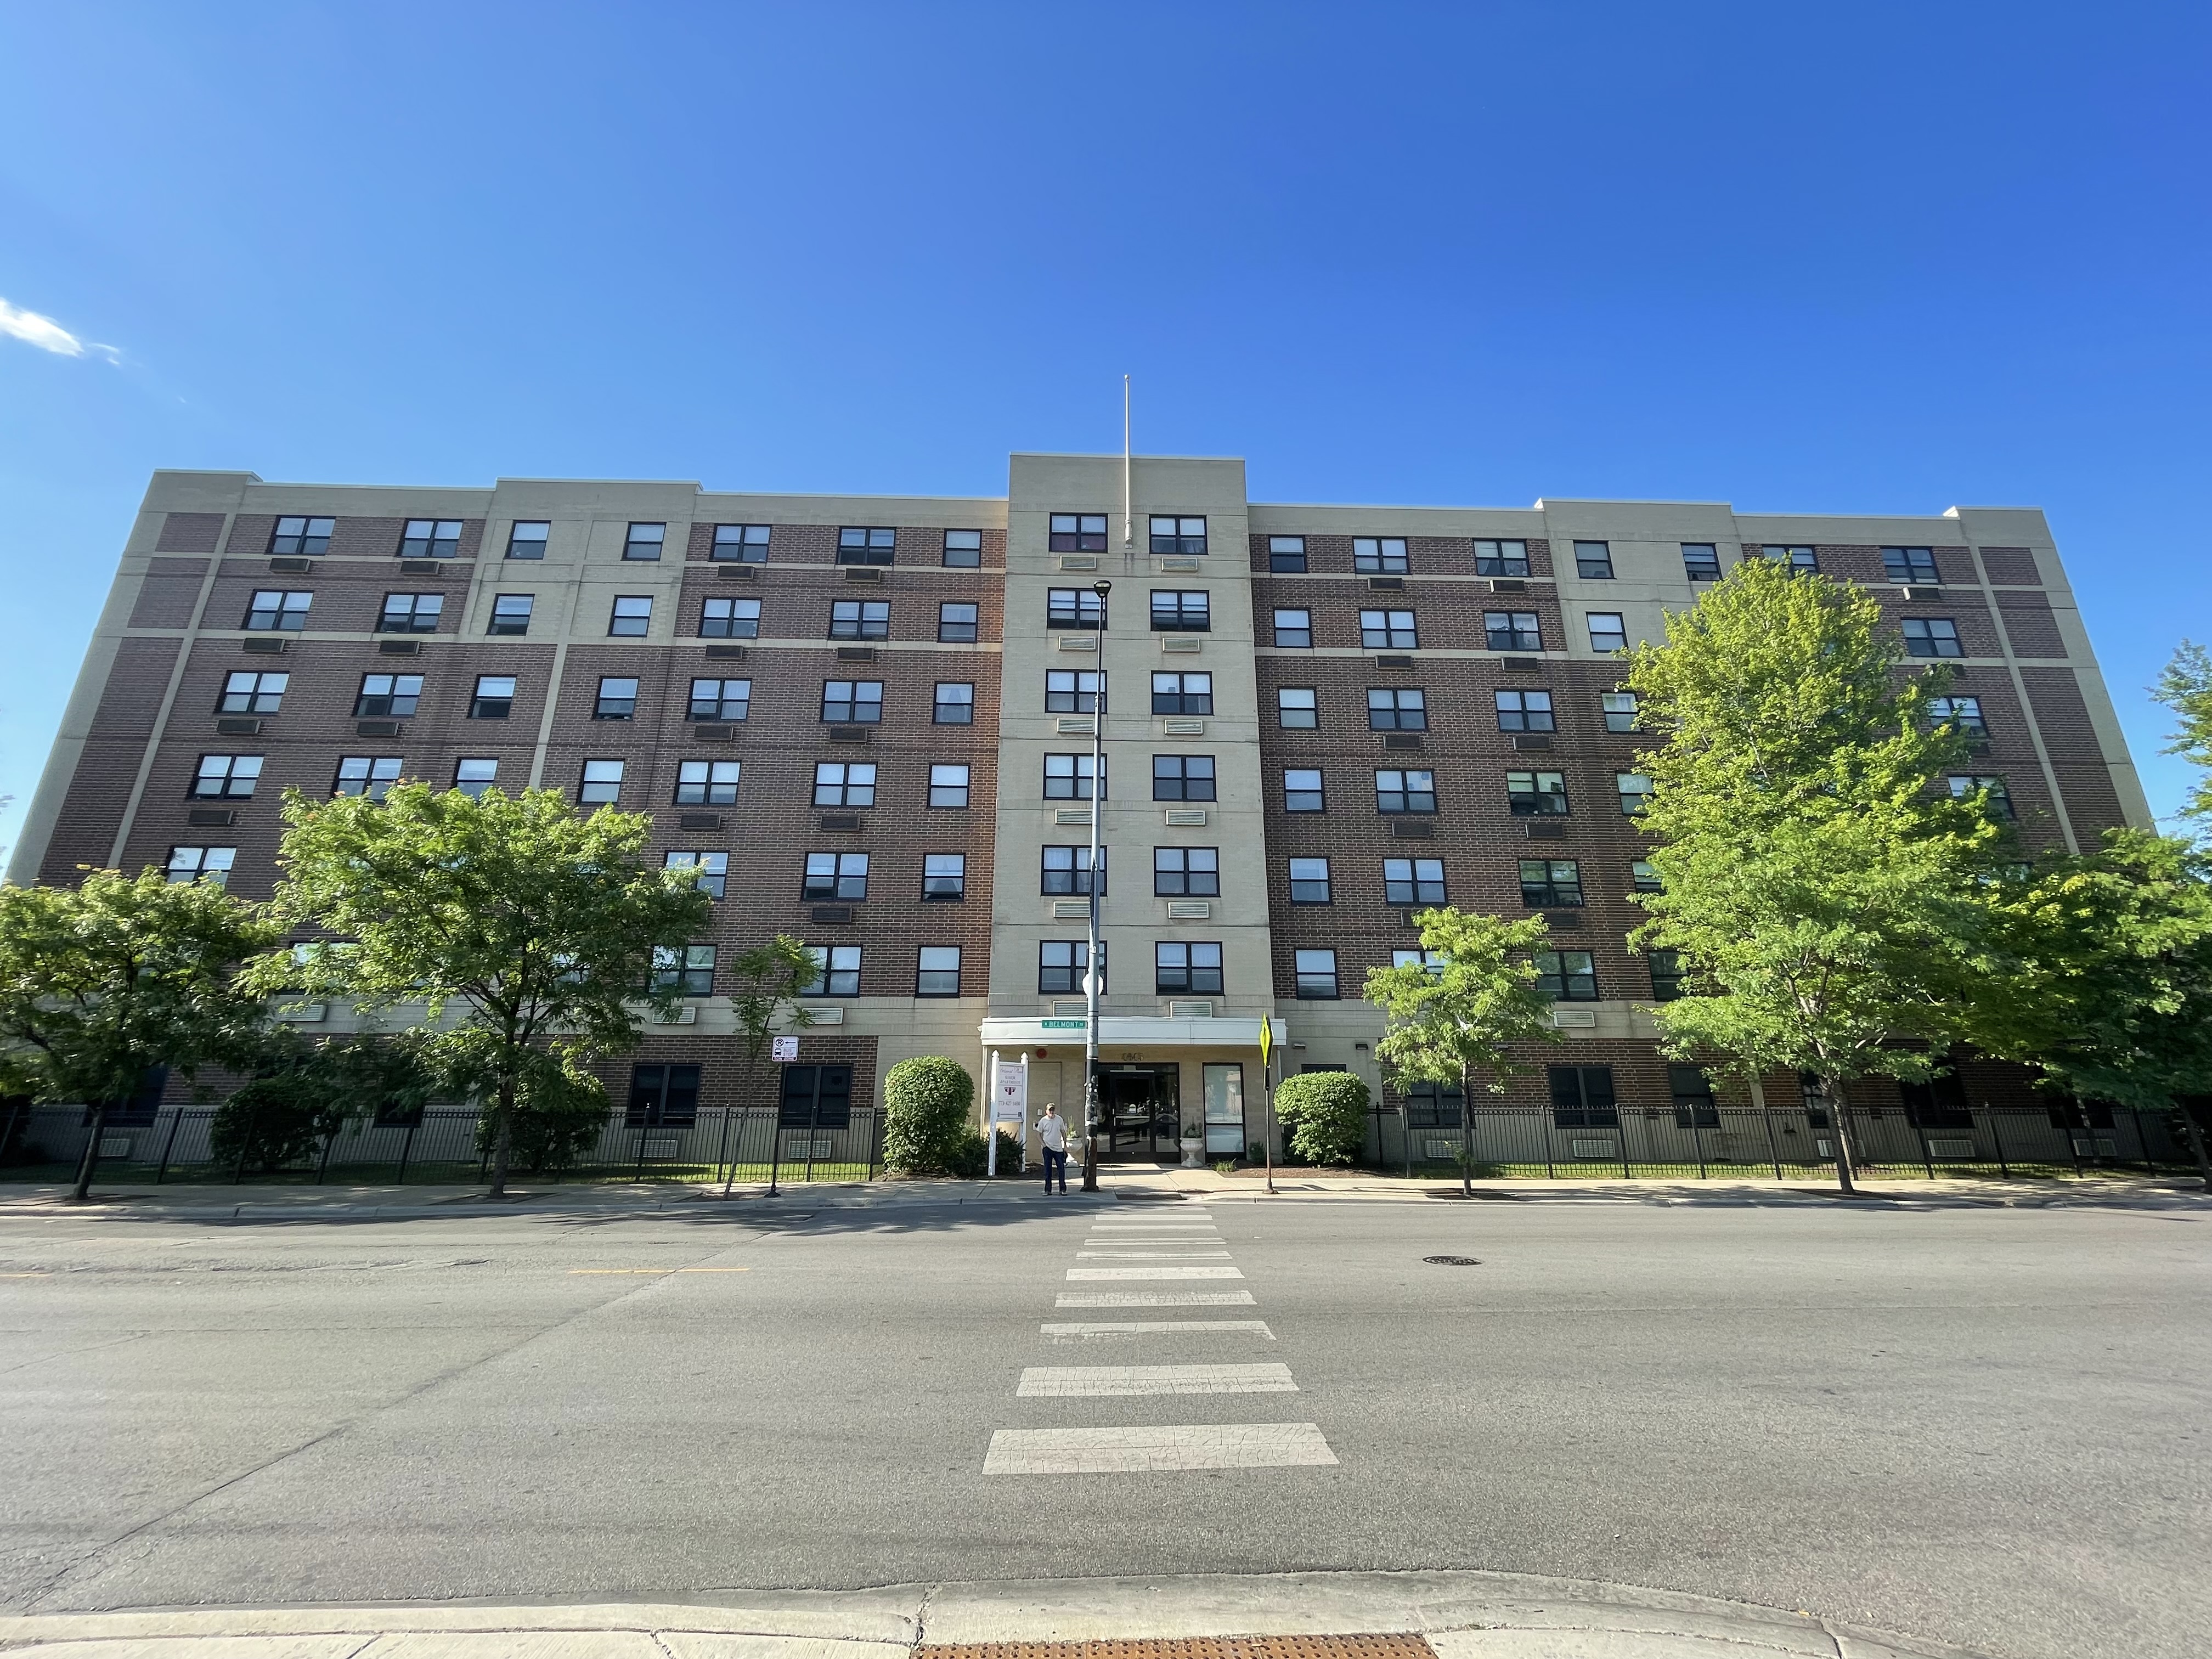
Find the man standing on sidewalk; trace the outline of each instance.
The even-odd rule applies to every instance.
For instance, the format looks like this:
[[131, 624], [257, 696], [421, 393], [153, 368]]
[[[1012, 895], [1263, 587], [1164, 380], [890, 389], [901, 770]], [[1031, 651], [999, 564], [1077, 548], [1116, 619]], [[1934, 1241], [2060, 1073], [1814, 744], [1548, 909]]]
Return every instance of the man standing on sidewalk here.
[[1042, 1151], [1044, 1192], [1048, 1194], [1052, 1194], [1056, 1174], [1059, 1184], [1058, 1190], [1063, 1194], [1066, 1193], [1066, 1173], [1067, 1157], [1066, 1122], [1058, 1115], [1056, 1104], [1048, 1104], [1037, 1127]]

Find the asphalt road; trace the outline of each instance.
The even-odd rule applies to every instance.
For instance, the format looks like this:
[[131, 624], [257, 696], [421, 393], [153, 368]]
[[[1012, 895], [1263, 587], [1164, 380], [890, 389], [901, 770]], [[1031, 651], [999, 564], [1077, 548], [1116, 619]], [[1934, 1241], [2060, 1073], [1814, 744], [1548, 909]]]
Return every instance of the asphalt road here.
[[[1793, 1607], [2028, 1659], [2200, 1655], [2212, 1620], [2212, 1212], [2113, 1209], [1691, 1207], [1630, 1202], [1003, 1202], [958, 1206], [761, 1202], [574, 1224], [506, 1216], [347, 1224], [15, 1219], [1, 1222], [0, 1606], [14, 1611], [437, 1597], [568, 1598], [1038, 1575], [1462, 1566], [1590, 1577]], [[985, 1474], [993, 1433], [1122, 1426], [1312, 1423], [1335, 1465], [1074, 1474]], [[1241, 1281], [1129, 1282], [1132, 1291], [1250, 1291], [1252, 1305], [1066, 1309], [1069, 1269], [1218, 1258], [1084, 1256], [1131, 1242], [1107, 1227], [1136, 1215], [1212, 1221]], [[1026, 1367], [1284, 1365], [1294, 1392], [1017, 1396]], [[1267, 1329], [1047, 1335], [1046, 1324], [1257, 1321]]]

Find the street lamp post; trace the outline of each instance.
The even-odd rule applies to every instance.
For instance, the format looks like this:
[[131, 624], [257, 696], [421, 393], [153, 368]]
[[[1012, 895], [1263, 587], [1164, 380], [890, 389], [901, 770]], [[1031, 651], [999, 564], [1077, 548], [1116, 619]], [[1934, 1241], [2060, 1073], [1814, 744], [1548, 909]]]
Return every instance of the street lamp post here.
[[1098, 660], [1094, 700], [1089, 864], [1086, 878], [1088, 898], [1088, 931], [1085, 966], [1085, 1106], [1086, 1154], [1081, 1188], [1086, 1193], [1098, 1190], [1097, 1173], [1099, 1018], [1099, 993], [1103, 967], [1101, 936], [1100, 818], [1103, 793], [1103, 731], [1107, 706], [1107, 678], [1103, 645], [1110, 581], [1102, 579], [1091, 584], [1098, 601], [1097, 646]]

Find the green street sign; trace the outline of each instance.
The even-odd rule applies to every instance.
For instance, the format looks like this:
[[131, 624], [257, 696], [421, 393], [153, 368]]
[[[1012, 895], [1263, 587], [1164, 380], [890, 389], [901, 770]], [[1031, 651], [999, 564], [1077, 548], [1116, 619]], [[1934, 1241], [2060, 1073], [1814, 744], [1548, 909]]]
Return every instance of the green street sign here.
[[1087, 1029], [1087, 1021], [1084, 1019], [1054, 1019], [1048, 1018], [1041, 1022], [1042, 1028], [1048, 1030], [1079, 1030]]

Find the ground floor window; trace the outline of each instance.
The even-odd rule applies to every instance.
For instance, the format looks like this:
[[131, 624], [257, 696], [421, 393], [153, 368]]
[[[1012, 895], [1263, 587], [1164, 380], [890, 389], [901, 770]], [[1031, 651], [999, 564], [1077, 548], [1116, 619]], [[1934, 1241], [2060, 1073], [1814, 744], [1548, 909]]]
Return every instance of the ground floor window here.
[[1407, 1112], [1407, 1124], [1410, 1128], [1459, 1127], [1465, 1098], [1461, 1085], [1455, 1084], [1441, 1084], [1432, 1081], [1419, 1081], [1407, 1084], [1401, 1097]]
[[801, 1066], [793, 1065], [783, 1066], [780, 1118], [781, 1126], [787, 1128], [843, 1129], [849, 1127], [853, 1070], [849, 1065]]
[[1668, 1069], [1677, 1127], [1717, 1128], [1720, 1123], [1716, 1099], [1711, 1079], [1698, 1066], [1689, 1065], [1670, 1065]]
[[1613, 1127], [1618, 1126], [1618, 1111], [1611, 1067], [1603, 1066], [1559, 1066], [1548, 1068], [1554, 1123], [1559, 1127]]
[[696, 1120], [701, 1069], [697, 1065], [655, 1064], [634, 1066], [626, 1121], [630, 1126], [689, 1125]]

